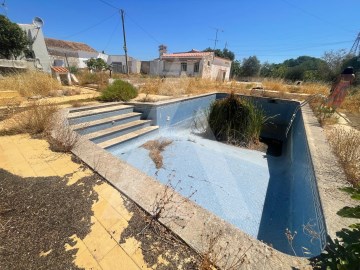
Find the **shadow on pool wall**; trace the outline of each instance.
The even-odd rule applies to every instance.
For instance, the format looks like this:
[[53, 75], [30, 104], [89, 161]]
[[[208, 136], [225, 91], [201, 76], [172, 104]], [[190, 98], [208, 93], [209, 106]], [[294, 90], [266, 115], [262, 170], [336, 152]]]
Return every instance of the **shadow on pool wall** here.
[[[314, 170], [308, 146], [303, 119], [300, 110], [286, 139], [285, 130], [298, 103], [293, 101], [256, 97], [244, 97], [251, 99], [262, 108], [267, 116], [275, 116], [263, 130], [261, 136], [282, 141], [282, 156], [267, 158], [270, 179], [267, 189], [257, 238], [271, 245], [279, 251], [292, 255], [311, 257], [321, 254], [326, 242], [326, 230], [317, 188]], [[211, 103], [217, 99], [224, 98], [228, 94], [211, 94], [156, 104], [144, 104], [134, 103], [135, 111], [143, 113], [143, 118], [152, 120], [154, 125], [159, 125], [161, 129], [168, 128], [190, 119], [197, 111], [207, 109]], [[288, 228], [292, 234], [297, 232], [291, 244], [289, 243], [285, 233]]]
[[[300, 256], [311, 257], [315, 256], [321, 253], [325, 246], [326, 242], [326, 229], [318, 192], [315, 175], [309, 150], [303, 121], [301, 113], [298, 113], [286, 140], [284, 140], [282, 155], [276, 162], [274, 159], [268, 159], [269, 164], [270, 178], [258, 235], [258, 239], [267, 243], [271, 243], [273, 247], [287, 254]], [[294, 237], [292, 241], [288, 241], [286, 234], [287, 228]], [[282, 166], [282, 170], [278, 169]]]

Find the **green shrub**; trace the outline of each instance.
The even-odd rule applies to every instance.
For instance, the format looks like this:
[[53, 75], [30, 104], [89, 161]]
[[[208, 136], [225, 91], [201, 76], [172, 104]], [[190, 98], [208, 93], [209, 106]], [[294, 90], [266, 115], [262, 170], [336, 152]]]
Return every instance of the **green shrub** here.
[[215, 101], [210, 107], [208, 118], [209, 128], [208, 132], [212, 132], [217, 140], [224, 141], [244, 146], [248, 146], [254, 143], [257, 144], [259, 141], [260, 133], [263, 125], [267, 119], [262, 110], [258, 108], [249, 100], [239, 97], [232, 93], [227, 98]]
[[103, 91], [100, 97], [100, 100], [105, 101], [127, 101], [134, 98], [138, 95], [136, 88], [129, 83], [121, 80], [116, 80]]

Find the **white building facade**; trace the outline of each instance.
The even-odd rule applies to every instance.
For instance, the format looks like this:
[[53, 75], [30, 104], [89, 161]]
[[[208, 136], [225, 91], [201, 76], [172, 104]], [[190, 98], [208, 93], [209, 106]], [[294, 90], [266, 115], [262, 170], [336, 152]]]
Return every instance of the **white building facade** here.
[[160, 57], [150, 62], [150, 75], [169, 77], [179, 77], [183, 76], [192, 77], [197, 77], [214, 80], [223, 81], [228, 81], [230, 77], [231, 64], [231, 60], [226, 59], [215, 56], [214, 52], [203, 52], [195, 50], [192, 50], [188, 52], [176, 53], [172, 53], [170, 54], [166, 53], [166, 46], [162, 45], [160, 47]]

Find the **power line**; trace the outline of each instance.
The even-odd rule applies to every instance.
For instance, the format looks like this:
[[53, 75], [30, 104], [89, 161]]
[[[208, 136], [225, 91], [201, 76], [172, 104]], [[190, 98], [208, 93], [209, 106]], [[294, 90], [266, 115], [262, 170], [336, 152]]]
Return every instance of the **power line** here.
[[287, 48], [281, 47], [269, 49], [246, 49], [241, 51], [260, 51], [264, 52], [277, 50], [280, 51], [295, 51], [299, 50], [315, 48], [320, 47], [335, 45], [349, 43], [349, 42], [353, 42], [353, 40], [349, 40], [347, 41], [343, 41], [327, 43], [314, 44], [307, 46], [304, 45], [303, 47], [293, 47]]
[[82, 30], [67, 36], [61, 38], [64, 39], [69, 38], [83, 33], [96, 27], [105, 22], [109, 20], [117, 14], [117, 12], [114, 13], [110, 16], [98, 22], [97, 23]]
[[117, 10], [118, 12], [120, 9], [120, 8], [115, 6], [112, 4], [104, 0], [97, 0], [105, 4], [105, 5], [109, 5], [108, 6], [113, 8]]
[[331, 22], [324, 19], [318, 16], [317, 15], [310, 12], [286, 0], [280, 0], [291, 6], [314, 18], [315, 18], [327, 24], [331, 24], [336, 27], [344, 31], [353, 33], [355, 31], [351, 31], [350, 29], [347, 29]]
[[107, 42], [105, 47], [104, 50], [104, 51], [107, 50], [108, 46], [109, 46], [111, 41], [112, 41], [114, 35], [120, 24], [120, 19], [117, 24], [115, 26], [109, 38], [108, 42]]
[[150, 38], [156, 43], [159, 45], [162, 43], [157, 39], [145, 29], [140, 25], [130, 16], [128, 15], [130, 14], [126, 13], [127, 17], [140, 29], [146, 34], [147, 34], [149, 38]]

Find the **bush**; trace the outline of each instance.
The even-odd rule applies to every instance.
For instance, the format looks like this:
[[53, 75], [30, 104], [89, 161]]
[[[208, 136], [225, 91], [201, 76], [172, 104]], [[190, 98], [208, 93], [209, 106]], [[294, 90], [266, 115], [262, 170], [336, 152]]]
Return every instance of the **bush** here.
[[215, 101], [211, 106], [208, 118], [209, 127], [211, 132], [213, 133], [217, 140], [224, 141], [245, 146], [249, 146], [253, 143], [258, 145], [261, 130], [263, 125], [267, 119], [262, 110], [258, 108], [249, 100], [236, 96], [232, 92], [227, 98]]
[[103, 101], [109, 101], [107, 102], [114, 101], [127, 101], [134, 98], [138, 95], [136, 88], [131, 85], [130, 83], [120, 80], [116, 80], [103, 91], [99, 99]]
[[59, 109], [56, 105], [50, 104], [42, 104], [35, 102], [26, 109], [26, 110], [15, 115], [5, 123], [5, 129], [1, 131], [2, 135], [19, 134], [24, 133], [28, 133], [31, 135], [38, 135], [46, 133], [51, 129], [52, 120], [55, 114]]

